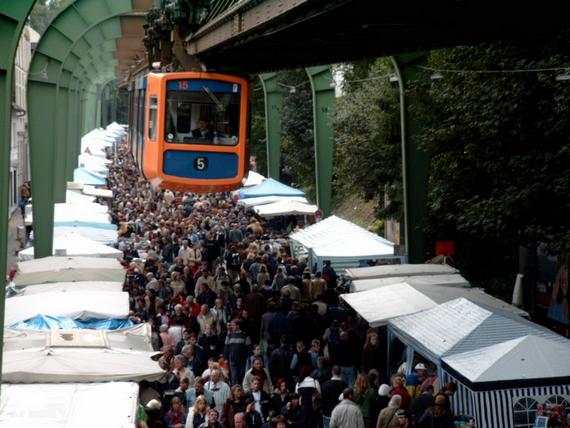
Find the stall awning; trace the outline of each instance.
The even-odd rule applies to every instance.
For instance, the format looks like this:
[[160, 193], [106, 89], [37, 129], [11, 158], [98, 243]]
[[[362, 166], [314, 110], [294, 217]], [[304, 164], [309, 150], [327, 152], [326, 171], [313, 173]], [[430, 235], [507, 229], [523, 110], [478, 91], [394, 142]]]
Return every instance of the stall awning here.
[[438, 275], [455, 274], [459, 273], [458, 270], [448, 265], [443, 264], [404, 264], [402, 265], [388, 265], [359, 268], [347, 269], [346, 273], [347, 277], [354, 280], [359, 279], [383, 278], [396, 277], [415, 276]]
[[390, 285], [367, 291], [357, 293], [343, 294], [339, 297], [347, 303], [361, 316], [368, 322], [371, 327], [376, 327], [387, 324], [388, 320], [404, 315], [410, 314], [435, 307], [437, 303], [409, 285], [404, 283]]
[[304, 203], [288, 199], [290, 200], [282, 200], [272, 203], [258, 206], [254, 209], [261, 217], [271, 217], [287, 215], [312, 215], [316, 212], [318, 208], [317, 206]]

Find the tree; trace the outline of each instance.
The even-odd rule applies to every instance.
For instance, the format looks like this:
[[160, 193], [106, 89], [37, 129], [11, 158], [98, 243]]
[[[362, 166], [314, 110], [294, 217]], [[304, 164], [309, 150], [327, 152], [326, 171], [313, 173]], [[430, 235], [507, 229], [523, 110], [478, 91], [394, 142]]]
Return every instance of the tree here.
[[345, 79], [343, 86], [344, 95], [337, 101], [335, 124], [335, 193], [345, 195], [357, 192], [365, 200], [378, 199], [377, 215], [382, 219], [393, 217], [400, 219], [402, 206], [400, 126], [399, 117], [399, 103], [397, 90], [391, 86], [388, 76], [394, 71], [388, 59], [383, 58], [376, 60], [343, 67]]
[[[554, 80], [555, 72], [511, 72], [507, 70], [538, 69], [559, 67], [570, 62], [567, 51], [568, 37], [566, 33], [548, 45], [534, 45], [528, 42], [523, 46], [499, 43], [449, 49], [432, 53], [429, 62], [432, 68], [457, 72], [443, 72], [444, 78], [434, 82], [425, 90], [422, 114], [428, 125], [422, 138], [422, 144], [431, 156], [429, 207], [429, 231], [434, 238], [455, 239], [458, 244], [458, 261], [471, 279], [484, 282], [504, 275], [510, 286], [516, 267], [518, 246], [533, 246], [543, 241], [553, 253], [567, 253], [570, 249], [570, 85]], [[497, 73], [460, 71], [456, 70], [493, 70]]]
[[283, 72], [280, 82], [286, 92], [283, 102], [282, 121], [282, 138], [281, 142], [282, 158], [282, 181], [303, 189], [309, 197], [314, 199], [316, 193], [315, 180], [315, 162], [313, 128], [312, 96], [308, 78], [304, 70]]
[[58, 14], [75, 1], [76, 0], [37, 0], [29, 16], [29, 25], [41, 35], [43, 34], [51, 22]]

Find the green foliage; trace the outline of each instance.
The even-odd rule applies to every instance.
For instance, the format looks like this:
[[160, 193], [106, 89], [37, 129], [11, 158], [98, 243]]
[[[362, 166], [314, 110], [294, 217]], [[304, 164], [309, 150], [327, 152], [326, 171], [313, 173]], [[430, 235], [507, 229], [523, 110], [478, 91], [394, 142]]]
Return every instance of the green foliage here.
[[[335, 187], [337, 195], [345, 195], [356, 192], [367, 201], [373, 199], [378, 200], [377, 215], [382, 219], [389, 217], [401, 218], [402, 204], [400, 131], [398, 90], [391, 85], [387, 76], [394, 71], [387, 58], [342, 67], [345, 78], [343, 86], [344, 95], [337, 101], [335, 127]], [[390, 201], [388, 205], [384, 205], [386, 200]]]
[[251, 95], [251, 107], [250, 111], [251, 115], [250, 141], [249, 150], [251, 156], [255, 156], [257, 161], [257, 172], [267, 177], [267, 144], [265, 124], [265, 109], [263, 88], [258, 78], [256, 78]]
[[[553, 79], [557, 72], [492, 73], [444, 72], [444, 79], [433, 82], [424, 89], [422, 114], [427, 124], [421, 142], [431, 157], [429, 208], [429, 229], [434, 238], [456, 239], [458, 246], [458, 259], [474, 280], [481, 280], [516, 271], [517, 246], [532, 246], [545, 241], [552, 252], [563, 253], [570, 251], [570, 84]], [[510, 70], [550, 68], [570, 64], [567, 47], [569, 35], [565, 34], [548, 45], [510, 45], [502, 43], [457, 48], [433, 52], [429, 61], [431, 67], [443, 70]]]
[[29, 25], [41, 35], [43, 34], [51, 22], [58, 14], [75, 1], [76, 0], [37, 0], [29, 16]]
[[[315, 199], [316, 190], [315, 181], [315, 163], [313, 129], [312, 95], [308, 78], [304, 70], [284, 72], [281, 77], [280, 82], [284, 86], [285, 96], [283, 101], [281, 150], [282, 156], [282, 181], [303, 189], [311, 199]], [[285, 86], [294, 87], [294, 92], [289, 91]]]

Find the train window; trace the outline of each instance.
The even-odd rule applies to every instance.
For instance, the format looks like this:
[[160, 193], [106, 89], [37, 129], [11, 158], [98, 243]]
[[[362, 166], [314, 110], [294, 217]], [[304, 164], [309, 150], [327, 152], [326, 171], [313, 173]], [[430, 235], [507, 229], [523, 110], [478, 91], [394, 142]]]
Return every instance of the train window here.
[[158, 105], [156, 96], [150, 96], [149, 115], [149, 122], [148, 126], [149, 126], [148, 132], [149, 140], [156, 141], [157, 121], [157, 111]]
[[165, 137], [168, 142], [174, 143], [195, 144], [236, 145], [238, 141], [240, 112], [241, 85], [229, 82], [206, 79], [187, 79], [185, 80], [172, 80], [167, 82], [167, 96], [165, 126]]

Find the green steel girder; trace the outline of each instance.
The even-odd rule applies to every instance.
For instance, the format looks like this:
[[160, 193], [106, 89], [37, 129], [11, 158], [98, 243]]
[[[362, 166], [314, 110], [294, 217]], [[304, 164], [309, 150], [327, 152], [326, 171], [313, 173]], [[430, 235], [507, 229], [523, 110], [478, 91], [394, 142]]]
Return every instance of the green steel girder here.
[[314, 140], [315, 152], [316, 185], [317, 203], [318, 207], [322, 210], [325, 217], [331, 215], [332, 205], [332, 187], [333, 157], [334, 149], [333, 142], [334, 133], [333, 120], [335, 104], [335, 91], [330, 66], [316, 66], [306, 68], [306, 72], [309, 77], [311, 85], [313, 101]]
[[281, 118], [283, 103], [283, 90], [278, 84], [278, 73], [267, 73], [259, 76], [264, 91], [266, 132], [267, 160], [268, 176], [276, 180], [280, 180], [280, 162]]
[[[116, 63], [112, 56], [113, 49], [109, 42], [121, 37], [120, 16], [135, 10], [131, 0], [105, 0], [101, 1], [77, 0], [55, 19], [42, 38], [32, 60], [28, 97], [34, 106], [30, 111], [30, 146], [32, 177], [34, 181], [34, 207], [35, 251], [36, 257], [49, 256], [52, 251], [53, 227], [53, 203], [65, 196], [65, 180], [70, 177], [75, 160], [70, 153], [75, 153], [79, 134], [91, 127], [95, 127], [97, 114], [95, 85], [113, 77]], [[74, 80], [78, 82], [74, 101], [70, 101], [69, 83]], [[82, 124], [72, 131], [68, 129], [71, 123]], [[35, 99], [43, 99], [38, 104]]]
[[[33, 6], [35, 0], [19, 0], [17, 1], [0, 1], [0, 8], [0, 279], [2, 285], [0, 291], [0, 337], [3, 337], [4, 330], [5, 292], [4, 281], [7, 271], [7, 264], [9, 194], [10, 178], [9, 174], [10, 168], [12, 96], [13, 90], [13, 65], [16, 52], [22, 31], [27, 21], [27, 17]], [[0, 353], [0, 379], [2, 370], [2, 353]]]
[[414, 108], [416, 101], [416, 91], [410, 90], [410, 82], [418, 81], [430, 77], [417, 65], [423, 65], [426, 60], [425, 53], [412, 53], [393, 56], [392, 60], [398, 79], [400, 98], [402, 165], [404, 212], [404, 226], [405, 246], [409, 263], [424, 263], [427, 257], [427, 241], [425, 229], [427, 214], [428, 177], [429, 173], [429, 159], [427, 153], [419, 148], [416, 136], [421, 134], [424, 124], [419, 120]]

